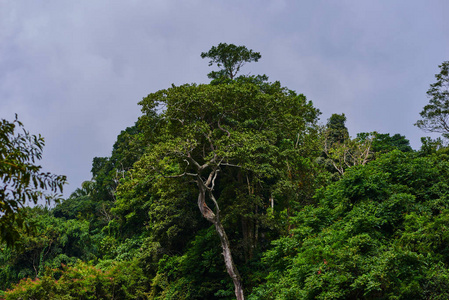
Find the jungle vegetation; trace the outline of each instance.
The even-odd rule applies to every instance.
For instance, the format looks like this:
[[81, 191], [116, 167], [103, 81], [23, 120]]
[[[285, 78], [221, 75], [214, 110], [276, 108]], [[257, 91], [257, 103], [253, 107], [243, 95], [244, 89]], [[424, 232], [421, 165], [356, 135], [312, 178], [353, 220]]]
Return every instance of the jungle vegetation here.
[[[139, 102], [143, 112], [134, 125], [125, 129], [119, 134], [109, 157], [94, 157], [92, 164], [92, 176], [65, 200], [59, 196], [66, 177], [41, 172], [37, 161], [41, 158], [44, 140], [27, 132], [19, 120], [0, 122], [0, 240], [0, 298], [9, 299], [449, 299], [449, 149], [445, 143], [448, 136], [449, 95], [448, 62], [444, 62], [428, 92], [430, 103], [424, 108], [416, 125], [423, 130], [443, 134], [439, 139], [423, 138], [420, 150], [412, 149], [406, 137], [396, 133], [362, 132], [351, 138], [345, 124], [345, 113], [335, 113], [323, 125], [319, 121], [320, 111], [302, 94], [269, 80], [267, 75], [240, 75], [243, 64], [259, 61], [261, 54], [242, 46], [222, 43], [200, 54], [219, 70], [209, 72], [210, 84], [184, 84], [153, 92]], [[52, 207], [26, 205], [40, 200], [57, 204]]]

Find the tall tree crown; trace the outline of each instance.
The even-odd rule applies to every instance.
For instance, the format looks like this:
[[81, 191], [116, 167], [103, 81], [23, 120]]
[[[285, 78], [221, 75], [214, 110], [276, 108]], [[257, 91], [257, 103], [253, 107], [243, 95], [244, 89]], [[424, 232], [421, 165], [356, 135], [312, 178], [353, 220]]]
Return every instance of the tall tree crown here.
[[344, 113], [340, 114], [332, 114], [332, 115], [328, 120], [326, 126], [327, 128], [330, 141], [328, 142], [333, 143], [339, 142], [342, 143], [349, 135], [348, 130], [345, 125], [346, 121], [346, 117]]
[[224, 78], [234, 79], [236, 75], [240, 70], [240, 69], [245, 63], [254, 61], [257, 62], [261, 58], [261, 54], [250, 49], [247, 49], [246, 46], [237, 46], [233, 44], [220, 43], [218, 46], [214, 46], [207, 52], [202, 52], [201, 55], [202, 58], [210, 58], [209, 67], [215, 64], [221, 69], [218, 71], [213, 71], [208, 74], [208, 77], [212, 79]]
[[433, 132], [442, 133], [444, 138], [449, 138], [449, 61], [445, 61], [439, 66], [441, 70], [440, 73], [435, 75], [437, 80], [435, 83], [431, 84], [427, 94], [430, 99], [429, 104], [425, 106], [420, 114], [422, 118], [414, 124], [426, 132]]

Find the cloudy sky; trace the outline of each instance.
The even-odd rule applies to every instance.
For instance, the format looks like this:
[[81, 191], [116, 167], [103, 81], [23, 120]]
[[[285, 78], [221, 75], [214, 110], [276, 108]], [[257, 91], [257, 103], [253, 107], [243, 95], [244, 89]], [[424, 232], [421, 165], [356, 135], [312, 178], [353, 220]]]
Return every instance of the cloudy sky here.
[[0, 118], [12, 120], [16, 112], [30, 133], [44, 135], [46, 142], [42, 164], [45, 169], [54, 173], [67, 175], [70, 184], [64, 189], [66, 197], [84, 181], [91, 178], [90, 170], [93, 157], [110, 155], [114, 141], [121, 130], [134, 124], [140, 114], [139, 101], [148, 94], [175, 84], [209, 82], [206, 75], [210, 70], [200, 53], [221, 42], [243, 45], [262, 53], [261, 61], [245, 66], [243, 73], [264, 74], [290, 88], [306, 95], [322, 111], [321, 120], [324, 124], [331, 113], [345, 113], [350, 134], [366, 131], [406, 135], [414, 148], [420, 148], [420, 137], [427, 135], [414, 126], [422, 107], [427, 103], [426, 92], [442, 62], [449, 59], [449, 0], [338, 0], [316, 1], [278, 0], [132, 0], [128, 1], [0, 0]]

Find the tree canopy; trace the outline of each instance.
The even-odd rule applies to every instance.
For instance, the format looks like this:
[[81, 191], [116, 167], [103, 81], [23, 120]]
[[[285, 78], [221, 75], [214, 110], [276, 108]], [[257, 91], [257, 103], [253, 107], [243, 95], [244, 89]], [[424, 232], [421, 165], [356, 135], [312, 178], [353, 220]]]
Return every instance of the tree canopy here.
[[347, 170], [340, 180], [318, 191], [316, 195], [318, 202], [314, 205], [303, 206], [293, 219], [294, 228], [291, 235], [283, 237], [274, 242], [274, 247], [265, 253], [263, 260], [267, 269], [266, 282], [255, 289], [249, 299], [443, 299], [448, 297], [447, 280], [449, 273], [447, 265], [449, 254], [446, 245], [449, 237], [446, 228], [449, 224], [448, 186], [446, 180], [449, 168], [448, 156], [444, 153], [423, 157], [411, 152], [406, 153], [394, 150], [364, 166], [360, 165]]
[[[140, 171], [133, 176], [148, 176], [148, 169], [154, 172], [153, 176], [174, 177], [190, 176], [196, 182], [198, 189], [198, 207], [202, 215], [215, 226], [221, 240], [227, 271], [235, 282], [237, 299], [243, 299], [240, 278], [233, 262], [228, 239], [221, 222], [219, 190], [224, 188], [219, 186], [221, 173], [225, 176], [233, 168], [241, 169], [242, 173], [253, 178], [249, 185], [262, 184], [264, 179], [278, 180], [279, 175], [278, 169], [282, 164], [282, 141], [293, 140], [300, 142], [305, 134], [314, 127], [318, 112], [304, 96], [282, 87], [278, 83], [259, 85], [252, 83], [231, 82], [227, 84], [213, 85], [188, 85], [176, 86], [151, 94], [140, 102], [143, 113], [153, 116], [156, 109], [160, 108], [160, 134], [156, 142], [135, 166]], [[207, 199], [212, 203], [207, 205]]]
[[442, 133], [443, 137], [449, 138], [449, 61], [445, 61], [440, 66], [440, 73], [435, 75], [437, 80], [435, 83], [431, 84], [427, 94], [430, 99], [428, 105], [426, 105], [420, 113], [422, 119], [417, 121], [414, 125], [427, 132], [431, 132]]
[[[317, 125], [319, 110], [303, 95], [260, 76], [238, 76], [238, 64], [257, 60], [241, 58], [227, 71], [217, 51], [236, 50], [237, 46], [221, 44], [203, 55], [223, 68], [211, 84], [192, 84], [176, 85], [151, 93], [140, 102], [142, 114], [135, 124], [120, 132], [109, 157], [95, 157], [92, 163], [92, 176], [55, 208], [25, 207], [21, 200], [32, 203], [34, 198], [11, 179], [0, 187], [7, 187], [4, 198], [18, 205], [11, 215], [15, 218], [14, 228], [20, 236], [14, 249], [0, 242], [0, 299], [151, 299], [158, 300], [245, 299], [449, 299], [449, 233], [449, 149], [442, 139], [423, 138], [421, 150], [413, 151], [407, 138], [400, 134], [361, 132], [351, 137], [345, 125], [346, 114], [333, 114], [324, 126]], [[32, 178], [41, 176], [41, 170], [28, 176], [20, 171], [38, 169], [32, 157], [40, 159], [43, 140], [20, 131], [24, 126], [17, 120], [11, 123], [3, 120], [1, 131], [6, 136], [0, 163], [3, 179], [14, 178], [45, 198], [45, 189], [37, 189]], [[432, 85], [430, 96], [445, 95], [443, 83]], [[34, 230], [27, 231], [19, 222], [34, 224]], [[48, 193], [54, 193], [52, 182], [47, 184]], [[13, 199], [23, 190], [26, 198]]]
[[[40, 199], [44, 200], [48, 203], [55, 199], [55, 193], [62, 192], [63, 185], [66, 181], [66, 177], [56, 175], [46, 172], [41, 171], [42, 167], [35, 163], [42, 158], [42, 152], [44, 145], [44, 139], [40, 136], [32, 135], [24, 129], [23, 125], [16, 117], [12, 123], [2, 118], [0, 122], [0, 235], [0, 239], [11, 245], [18, 239], [18, 229], [24, 225], [24, 219], [22, 215], [22, 210], [26, 204], [37, 204]], [[48, 188], [51, 193], [45, 193]]]
[[213, 71], [208, 74], [208, 78], [214, 79], [225, 78], [234, 79], [242, 66], [246, 63], [254, 61], [257, 62], [261, 57], [260, 53], [246, 48], [246, 46], [237, 46], [233, 44], [220, 43], [218, 46], [214, 46], [207, 52], [202, 52], [201, 55], [202, 58], [210, 58], [209, 67], [215, 64], [221, 69], [218, 71]]

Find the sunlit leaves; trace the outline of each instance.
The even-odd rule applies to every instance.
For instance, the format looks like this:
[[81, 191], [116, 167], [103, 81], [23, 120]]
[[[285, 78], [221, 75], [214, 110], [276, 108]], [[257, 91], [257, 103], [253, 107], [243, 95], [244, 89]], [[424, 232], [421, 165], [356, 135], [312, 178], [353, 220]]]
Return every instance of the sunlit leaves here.
[[[258, 156], [264, 160], [269, 159], [275, 159], [276, 153], [269, 150], [271, 146], [278, 144], [281, 138], [289, 138], [296, 139], [297, 135], [303, 132], [314, 123], [318, 112], [302, 95], [297, 95], [292, 92], [280, 87], [278, 83], [272, 84], [264, 93], [259, 85], [247, 83], [231, 83], [220, 85], [184, 85], [164, 90], [151, 94], [140, 103], [144, 113], [151, 113], [157, 106], [162, 108], [161, 120], [160, 125], [165, 124], [161, 129], [159, 139], [168, 148], [172, 147], [172, 154], [186, 155], [191, 153], [199, 156], [198, 163], [204, 163], [210, 160], [215, 154], [224, 160], [221, 162], [237, 164], [241, 166], [245, 164], [253, 164], [247, 167], [258, 167], [261, 161]], [[261, 157], [261, 153], [265, 153], [265, 158]], [[160, 152], [165, 156], [169, 153]]]
[[33, 280], [29, 278], [23, 280], [5, 293], [5, 299], [147, 299], [144, 292], [144, 282], [146, 278], [136, 261], [113, 263], [110, 267], [102, 269], [82, 262], [80, 262], [73, 266], [64, 266], [63, 270], [53, 269], [46, 269], [45, 273], [42, 277]]

